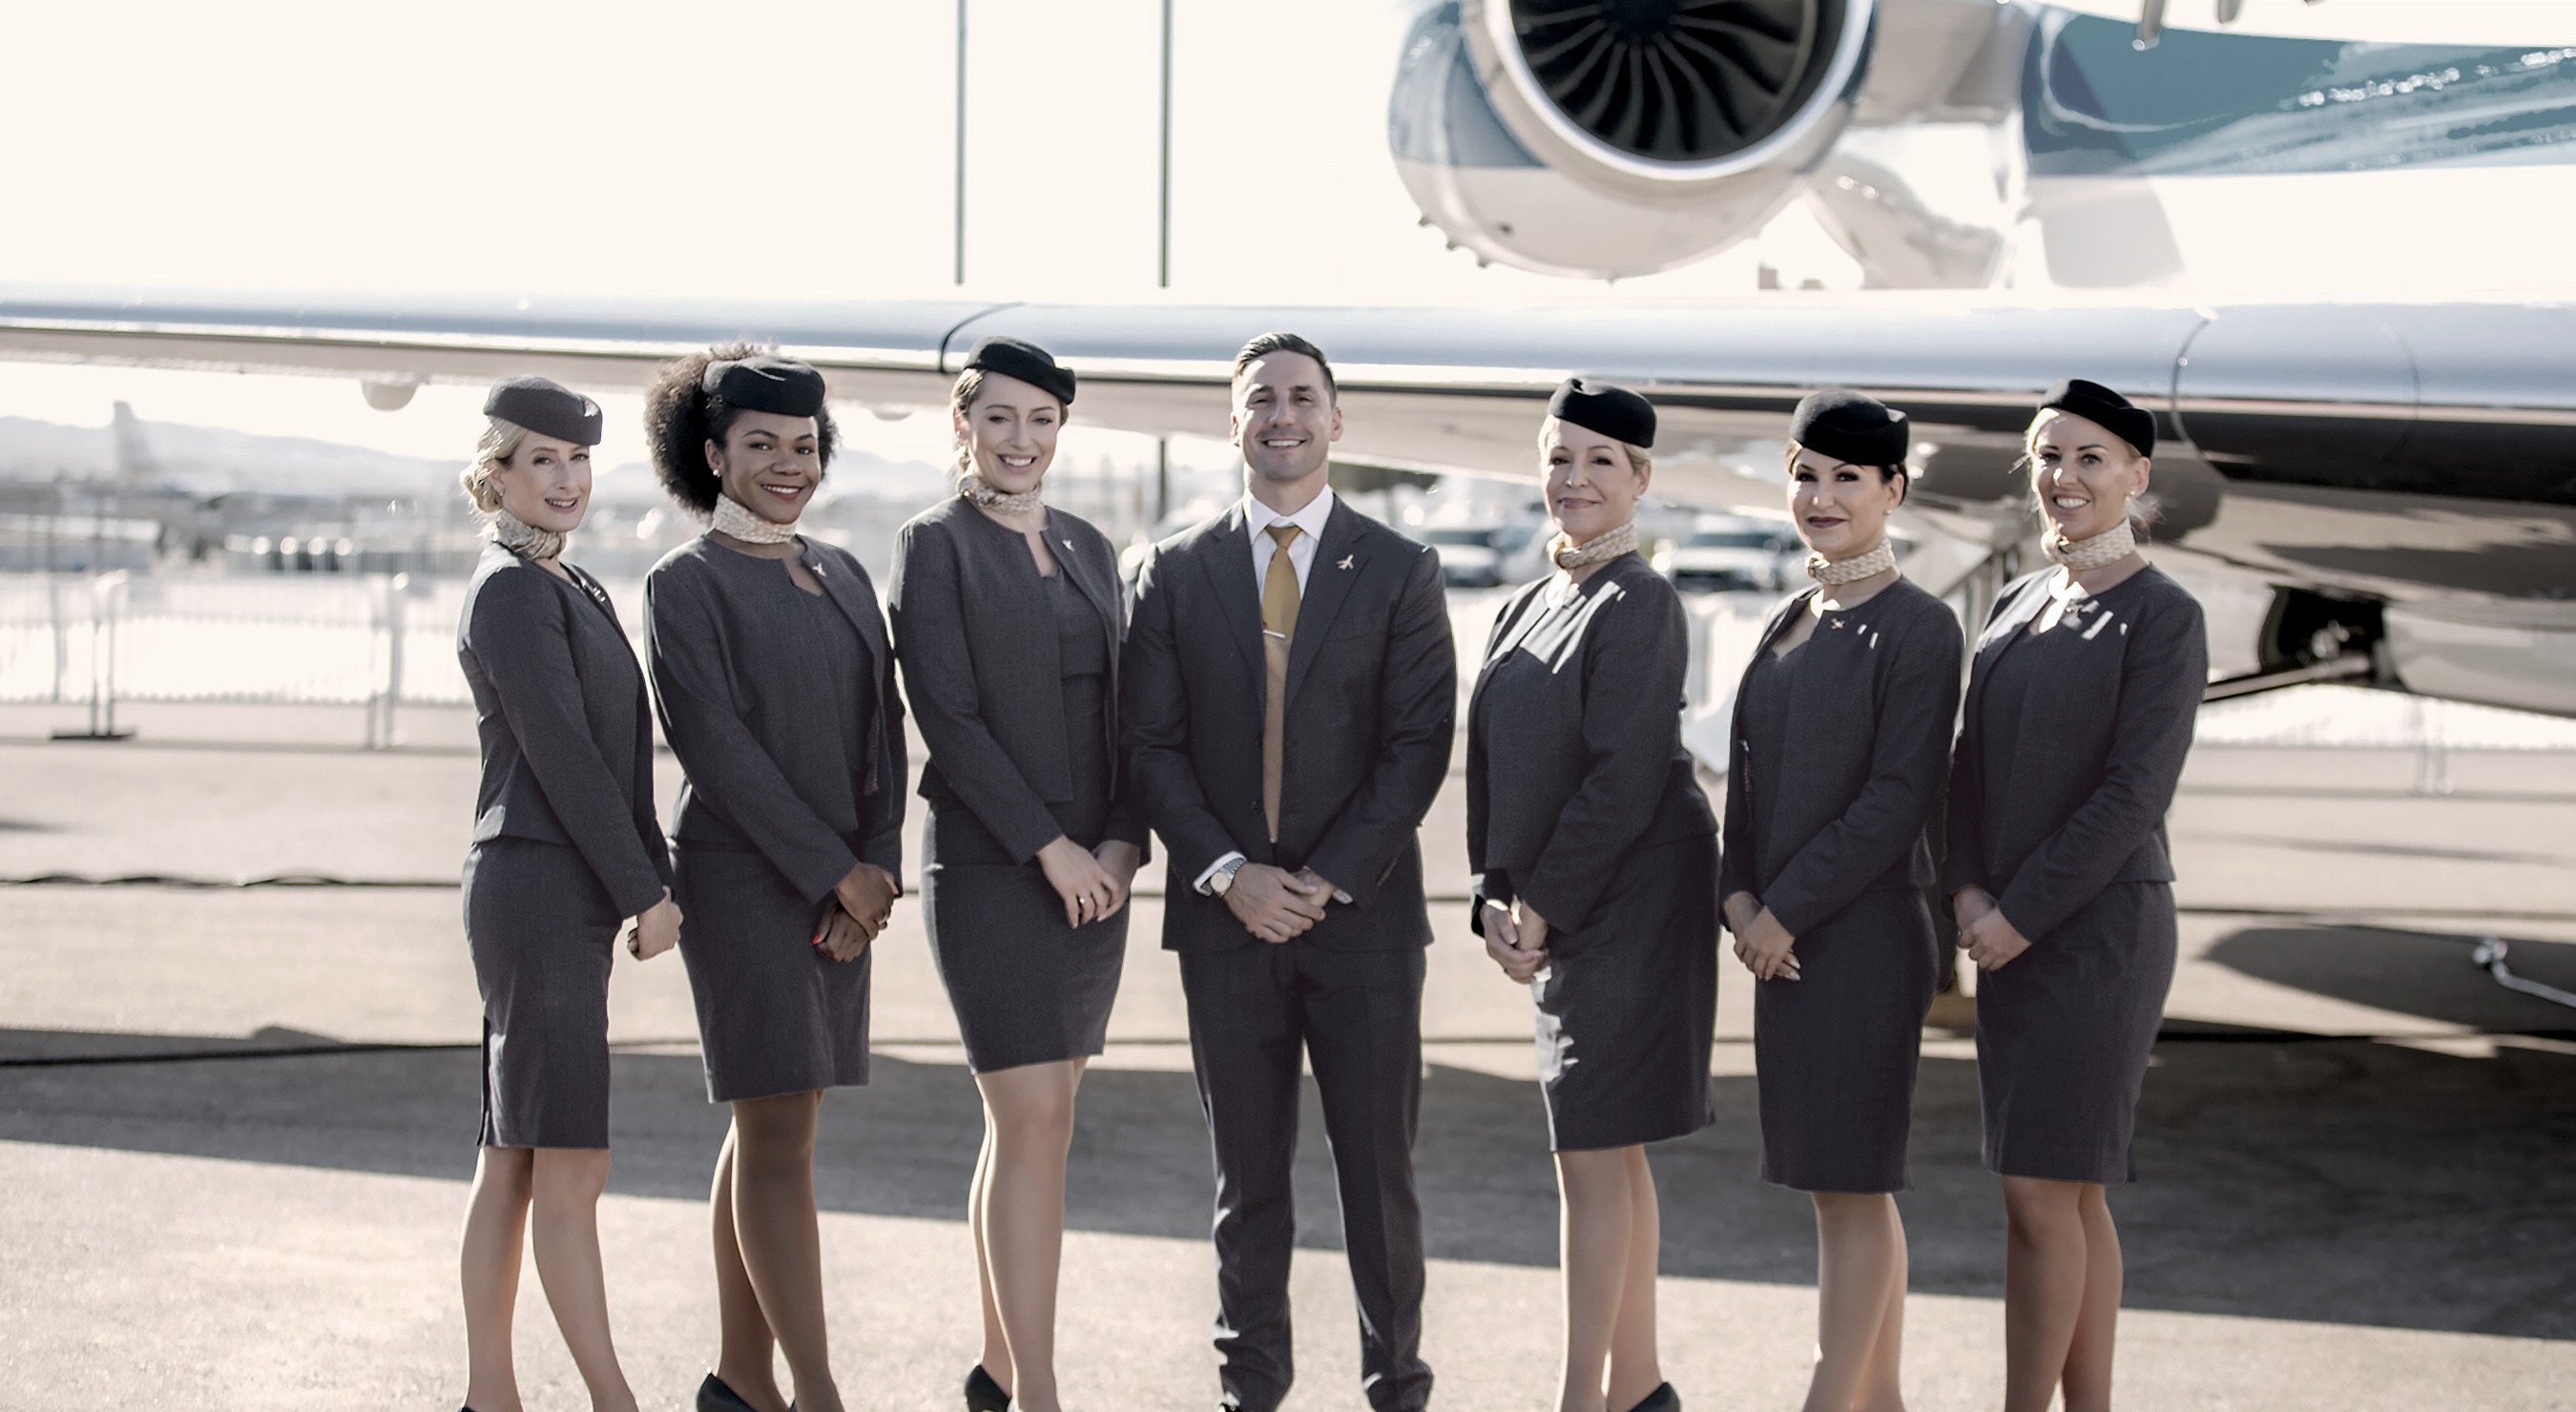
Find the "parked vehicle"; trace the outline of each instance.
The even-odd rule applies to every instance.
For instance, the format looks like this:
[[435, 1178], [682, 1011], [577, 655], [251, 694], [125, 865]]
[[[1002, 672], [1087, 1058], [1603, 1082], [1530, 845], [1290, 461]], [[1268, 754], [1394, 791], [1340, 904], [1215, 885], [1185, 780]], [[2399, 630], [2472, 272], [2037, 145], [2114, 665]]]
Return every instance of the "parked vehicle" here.
[[1707, 525], [1659, 546], [1649, 562], [1679, 588], [1711, 591], [1740, 590], [1780, 591], [1787, 586], [1805, 551], [1788, 526], [1742, 521], [1721, 525]]

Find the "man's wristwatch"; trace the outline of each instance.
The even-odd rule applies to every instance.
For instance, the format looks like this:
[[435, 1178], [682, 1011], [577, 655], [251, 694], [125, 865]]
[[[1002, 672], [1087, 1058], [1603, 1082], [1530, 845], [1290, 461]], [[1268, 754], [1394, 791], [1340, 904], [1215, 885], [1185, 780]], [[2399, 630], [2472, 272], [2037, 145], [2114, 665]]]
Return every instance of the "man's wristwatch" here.
[[1236, 874], [1248, 860], [1238, 857], [1221, 866], [1208, 880], [1208, 892], [1215, 897], [1222, 899], [1230, 889]]

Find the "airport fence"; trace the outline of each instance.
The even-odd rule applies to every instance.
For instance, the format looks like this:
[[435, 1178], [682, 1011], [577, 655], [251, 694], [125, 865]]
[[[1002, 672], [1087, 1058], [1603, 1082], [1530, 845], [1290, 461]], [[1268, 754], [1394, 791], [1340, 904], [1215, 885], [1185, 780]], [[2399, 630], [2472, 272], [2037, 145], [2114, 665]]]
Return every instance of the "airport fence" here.
[[[114, 734], [118, 707], [127, 704], [309, 704], [365, 707], [365, 745], [381, 748], [396, 744], [398, 712], [405, 707], [459, 707], [471, 700], [454, 650], [466, 579], [399, 574], [285, 576], [108, 574], [0, 574], [0, 705], [77, 705], [86, 709], [91, 734]], [[2424, 787], [2439, 792], [2451, 750], [2576, 751], [2576, 722], [2352, 687], [2314, 686], [2213, 703], [2201, 712], [2198, 740], [2205, 746], [2413, 750]], [[1725, 718], [1735, 684], [1775, 600], [1765, 594], [1686, 594], [1698, 630], [1686, 688], [1687, 739], [1703, 760], [1724, 761]], [[1464, 701], [1503, 591], [1458, 591], [1449, 599]], [[641, 652], [641, 578], [606, 581], [622, 621]]]

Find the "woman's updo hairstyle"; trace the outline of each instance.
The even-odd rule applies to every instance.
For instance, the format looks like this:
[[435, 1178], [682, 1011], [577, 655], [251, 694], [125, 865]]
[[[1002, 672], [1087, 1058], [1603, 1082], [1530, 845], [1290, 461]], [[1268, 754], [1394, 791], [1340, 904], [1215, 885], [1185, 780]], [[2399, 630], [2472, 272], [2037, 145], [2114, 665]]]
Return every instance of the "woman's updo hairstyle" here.
[[1797, 457], [1804, 449], [1846, 464], [1876, 468], [1885, 483], [1900, 484], [1902, 497], [1910, 495], [1911, 482], [1906, 462], [1910, 444], [1910, 421], [1906, 414], [1862, 393], [1846, 389], [1827, 389], [1805, 396], [1793, 412], [1784, 453], [1784, 468], [1793, 476]]
[[[708, 462], [704, 446], [711, 440], [721, 446], [743, 409], [704, 387], [708, 365], [765, 356], [765, 348], [747, 341], [737, 341], [690, 353], [663, 367], [645, 396], [645, 429], [651, 459], [658, 479], [674, 500], [702, 515], [712, 513], [720, 493], [720, 480]], [[828, 469], [837, 448], [837, 428], [826, 407], [818, 407], [813, 414], [817, 427], [819, 460]]]
[[500, 491], [493, 481], [497, 469], [508, 461], [530, 434], [528, 429], [498, 417], [491, 417], [477, 441], [473, 459], [459, 475], [462, 488], [476, 510], [485, 515], [495, 514], [501, 507]]

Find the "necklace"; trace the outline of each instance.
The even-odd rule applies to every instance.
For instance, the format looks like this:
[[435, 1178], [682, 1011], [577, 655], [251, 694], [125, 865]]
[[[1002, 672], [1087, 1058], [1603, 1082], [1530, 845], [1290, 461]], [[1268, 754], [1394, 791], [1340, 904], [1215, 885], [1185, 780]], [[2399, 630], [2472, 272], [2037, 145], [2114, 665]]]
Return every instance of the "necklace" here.
[[541, 530], [528, 524], [505, 509], [496, 509], [490, 516], [486, 529], [488, 536], [504, 547], [533, 560], [558, 559], [567, 538], [563, 533]]
[[1018, 515], [1039, 509], [1042, 505], [1043, 482], [1017, 494], [1007, 494], [994, 487], [976, 471], [969, 470], [960, 474], [957, 480], [958, 493], [980, 508], [996, 515]]
[[2061, 535], [2051, 535], [2044, 541], [2044, 549], [2050, 559], [2076, 573], [2104, 567], [2135, 552], [2136, 544], [2129, 520], [2122, 518], [2110, 531], [2078, 541], [2069, 541]]
[[1832, 560], [1819, 553], [1811, 553], [1806, 562], [1806, 570], [1812, 578], [1827, 586], [1836, 586], [1858, 581], [1895, 568], [1896, 563], [1891, 544], [1883, 538], [1874, 547], [1858, 555], [1840, 560]]
[[1558, 569], [1570, 570], [1610, 560], [1632, 552], [1638, 547], [1638, 537], [1632, 521], [1578, 545], [1561, 532], [1550, 539], [1548, 546], [1549, 559]]
[[742, 541], [757, 544], [784, 544], [796, 536], [795, 522], [780, 524], [761, 518], [728, 496], [720, 494], [713, 511], [711, 529]]

